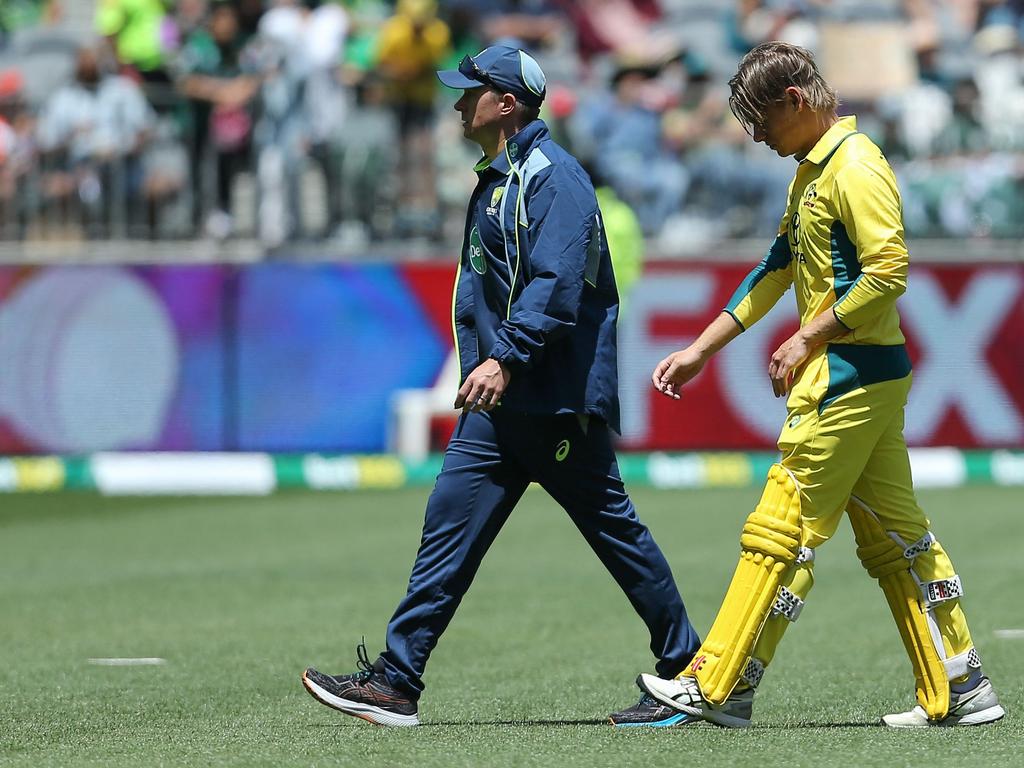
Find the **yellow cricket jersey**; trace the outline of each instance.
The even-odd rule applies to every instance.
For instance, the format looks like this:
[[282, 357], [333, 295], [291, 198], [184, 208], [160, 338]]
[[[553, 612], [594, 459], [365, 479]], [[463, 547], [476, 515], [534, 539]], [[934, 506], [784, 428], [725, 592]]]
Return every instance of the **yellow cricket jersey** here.
[[765, 314], [793, 284], [802, 326], [828, 310], [850, 331], [827, 344], [828, 370], [823, 372], [825, 392], [821, 407], [856, 387], [906, 376], [910, 368], [895, 302], [906, 289], [909, 256], [904, 240], [900, 196], [894, 174], [878, 147], [856, 128], [856, 117], [844, 117], [828, 130], [799, 164], [789, 191], [787, 208], [778, 236], [765, 257], [742, 282], [725, 308], [742, 328], [748, 328]]

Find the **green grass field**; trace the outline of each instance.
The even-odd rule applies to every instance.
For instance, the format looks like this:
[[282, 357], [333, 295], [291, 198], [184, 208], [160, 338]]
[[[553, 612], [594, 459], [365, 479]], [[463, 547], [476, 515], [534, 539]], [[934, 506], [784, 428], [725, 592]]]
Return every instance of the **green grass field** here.
[[[953, 556], [966, 587], [965, 603], [976, 641], [1009, 715], [1001, 724], [986, 728], [893, 732], [874, 726], [880, 714], [911, 705], [913, 678], [881, 593], [857, 562], [847, 525], [819, 555], [811, 601], [783, 644], [755, 702], [755, 728], [740, 732], [705, 726], [652, 731], [618, 730], [606, 725], [605, 714], [635, 701], [634, 676], [653, 667], [643, 626], [562, 512], [540, 492], [529, 492], [485, 562], [477, 581], [431, 660], [419, 729], [382, 729], [339, 714], [312, 701], [298, 679], [309, 663], [336, 674], [354, 668], [355, 645], [364, 633], [371, 655], [380, 647], [387, 619], [403, 592], [418, 541], [425, 490], [336, 494], [291, 493], [258, 499], [105, 499], [89, 494], [0, 497], [0, 765], [47, 766], [668, 766], [977, 766], [1022, 764], [1024, 683], [1021, 673], [1024, 640], [997, 636], [995, 630], [1024, 628], [1020, 559], [1024, 514], [1024, 491], [973, 488], [921, 494], [936, 531]], [[697, 629], [706, 632], [736, 562], [739, 526], [759, 494], [752, 490], [673, 493], [638, 490], [634, 499], [670, 560]], [[105, 667], [88, 663], [95, 657], [162, 657], [163, 666]]]

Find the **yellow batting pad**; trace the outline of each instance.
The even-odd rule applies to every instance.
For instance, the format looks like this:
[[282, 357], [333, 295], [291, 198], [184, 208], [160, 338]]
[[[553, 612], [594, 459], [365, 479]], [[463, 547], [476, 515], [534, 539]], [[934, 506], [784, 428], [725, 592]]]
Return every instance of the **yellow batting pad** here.
[[857, 499], [851, 499], [847, 509], [857, 543], [857, 553], [868, 573], [877, 580], [886, 598], [914, 670], [918, 702], [931, 720], [941, 720], [948, 712], [950, 692], [945, 664], [929, 628], [926, 606], [922, 601], [921, 589], [911, 573], [911, 563], [905, 555], [906, 549], [891, 537], [872, 512]]
[[792, 475], [778, 463], [771, 467], [762, 497], [754, 512], [748, 517], [741, 536], [741, 558], [716, 619], [707, 637], [684, 674], [696, 678], [705, 698], [713, 704], [722, 704], [734, 689], [751, 657], [751, 653], [778, 595], [780, 585], [800, 553], [801, 527], [799, 489]]

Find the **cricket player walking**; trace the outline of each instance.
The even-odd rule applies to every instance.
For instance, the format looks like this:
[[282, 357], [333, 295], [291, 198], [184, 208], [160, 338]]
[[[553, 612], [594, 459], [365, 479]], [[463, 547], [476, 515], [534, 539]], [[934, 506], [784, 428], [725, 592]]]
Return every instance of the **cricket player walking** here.
[[895, 303], [906, 287], [909, 259], [902, 226], [900, 197], [893, 172], [876, 145], [857, 130], [856, 117], [837, 117], [837, 93], [823, 80], [809, 51], [776, 41], [756, 47], [744, 57], [730, 83], [732, 111], [755, 140], [799, 161], [778, 235], [766, 256], [739, 286], [727, 306], [692, 345], [665, 358], [652, 373], [653, 387], [675, 400], [716, 351], [759, 320], [793, 285], [802, 325], [772, 356], [767, 370], [776, 396], [787, 396], [787, 417], [778, 442], [782, 460], [770, 469], [762, 498], [742, 529], [740, 561], [711, 631], [685, 672], [671, 681], [644, 674], [637, 679], [641, 688], [668, 706], [726, 727], [750, 725], [753, 695], [788, 625], [799, 617], [812, 584], [816, 549], [833, 535], [846, 511], [855, 532], [858, 557], [885, 595], [913, 667], [918, 704], [907, 712], [883, 716], [882, 723], [894, 727], [973, 725], [998, 721], [1004, 714], [975, 649], [961, 605], [962, 583], [915, 498], [904, 435], [904, 409], [913, 376]]

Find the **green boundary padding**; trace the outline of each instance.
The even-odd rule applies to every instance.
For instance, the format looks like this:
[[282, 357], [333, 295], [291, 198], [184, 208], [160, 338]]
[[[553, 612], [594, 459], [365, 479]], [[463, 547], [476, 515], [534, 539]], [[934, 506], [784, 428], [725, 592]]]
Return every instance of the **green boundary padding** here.
[[[966, 451], [963, 453], [966, 469], [967, 482], [972, 484], [977, 483], [990, 483], [995, 480], [992, 469], [992, 453], [987, 451]], [[1018, 454], [1017, 455], [1024, 456], [1024, 454]]]
[[278, 488], [301, 488], [306, 486], [304, 467], [304, 457], [300, 455], [274, 455], [273, 459]]
[[76, 457], [64, 460], [65, 469], [64, 478], [64, 484], [66, 489], [83, 490], [93, 490], [96, 486], [91, 467], [91, 462], [89, 458]]

